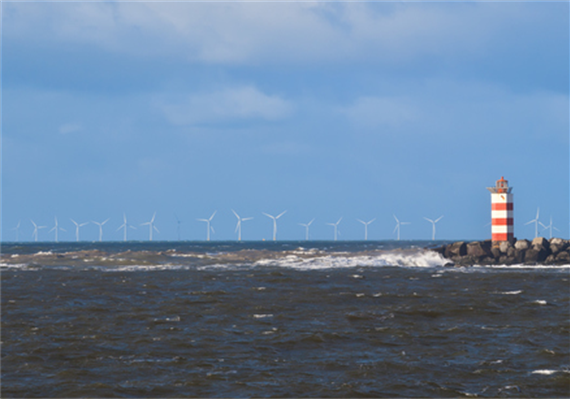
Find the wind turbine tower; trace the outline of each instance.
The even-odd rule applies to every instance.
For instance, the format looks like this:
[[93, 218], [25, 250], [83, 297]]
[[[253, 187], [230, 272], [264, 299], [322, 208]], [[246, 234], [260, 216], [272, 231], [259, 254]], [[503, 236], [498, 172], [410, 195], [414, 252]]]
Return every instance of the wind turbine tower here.
[[[124, 229], [124, 240], [126, 243], [127, 239], [127, 229], [130, 228], [135, 229], [137, 228], [133, 226], [129, 224], [128, 224], [125, 212], [124, 214], [124, 223], [116, 230], [119, 231], [120, 229]], [[154, 216], [153, 219], [154, 221]]]
[[398, 218], [394, 215], [393, 216], [396, 221], [396, 225], [395, 228], [393, 232], [397, 232], [397, 240], [400, 240], [400, 233], [401, 225], [403, 225], [412, 224], [409, 222], [400, 222]]
[[553, 226], [552, 217], [551, 215], [550, 220], [550, 224], [547, 226], [540, 222], [539, 222], [540, 224], [543, 228], [545, 230], [549, 229], [550, 231], [550, 237], [548, 238], [552, 239], [552, 231], [553, 229], [559, 231], [561, 231], [560, 230]]
[[19, 233], [21, 222], [21, 221], [20, 219], [16, 227], [11, 230], [13, 230], [17, 231], [16, 232], [16, 238], [15, 242], [18, 242], [19, 240]]
[[103, 241], [102, 240], [103, 233], [102, 226], [107, 223], [110, 219], [109, 218], [104, 221], [105, 222], [99, 222], [93, 221], [91, 222], [99, 226], [99, 242]]
[[436, 230], [435, 224], [440, 221], [443, 217], [443, 215], [436, 219], [435, 221], [431, 219], [424, 217], [424, 219], [432, 223], [432, 241], [435, 240], [435, 236]]
[[338, 226], [342, 219], [342, 217], [335, 223], [327, 223], [327, 225], [330, 225], [334, 227], [334, 241], [337, 241], [338, 230]]
[[[140, 225], [149, 225], [149, 241], [152, 241], [153, 234], [153, 230], [154, 230], [158, 233], [160, 233], [159, 231], [154, 224], [155, 217], [156, 215], [156, 211], [153, 215], [152, 219], [148, 222], [143, 223]], [[126, 219], [125, 217], [125, 221], [126, 223]], [[126, 238], [126, 234], [125, 232], [125, 236]], [[125, 229], [126, 231], [126, 226]]]
[[491, 206], [492, 228], [492, 245], [495, 247], [500, 245], [500, 243], [505, 241], [514, 242], [514, 229], [513, 206], [513, 200], [512, 187], [508, 187], [508, 181], [501, 177], [501, 179], [496, 181], [496, 187], [486, 187], [491, 193]]
[[71, 221], [75, 224], [76, 228], [75, 234], [76, 236], [76, 242], [79, 242], [79, 228], [88, 224], [88, 222], [86, 222], [79, 224], [75, 221], [72, 218]]
[[539, 237], [538, 236], [538, 224], [540, 223], [539, 220], [539, 208], [537, 208], [537, 211], [536, 218], [524, 224], [527, 225], [533, 223], [535, 223], [535, 238]]
[[364, 224], [365, 230], [365, 235], [364, 240], [367, 241], [368, 233], [368, 225], [372, 223], [372, 222], [376, 220], [375, 218], [369, 221], [370, 222], [365, 222], [359, 219], [357, 219], [360, 223]]
[[312, 219], [311, 221], [305, 224], [301, 223], [298, 224], [306, 228], [306, 236], [305, 240], [308, 241], [309, 237], [309, 228], [311, 224], [312, 224], [315, 219]]
[[30, 220], [34, 227], [34, 230], [32, 236], [37, 243], [38, 239], [38, 230], [44, 228], [46, 228], [46, 226], [40, 226], [36, 225], [36, 223], [32, 220]]
[[213, 227], [211, 227], [211, 222], [215, 215], [217, 211], [214, 211], [210, 218], [206, 219], [197, 219], [198, 221], [202, 221], [207, 223], [207, 241], [210, 241], [210, 230], [214, 231], [213, 230]]
[[277, 219], [278, 219], [286, 213], [287, 212], [286, 210], [277, 216], [273, 216], [269, 214], [262, 212], [264, 215], [273, 219], [273, 241], [276, 241], [277, 227]]
[[241, 231], [242, 233], [241, 227], [242, 227], [241, 223], [244, 221], [252, 220], [254, 218], [252, 217], [244, 218], [240, 218], [240, 217], [232, 208], [232, 211], [238, 220], [236, 227], [235, 232], [238, 232], [238, 241], [241, 241]]

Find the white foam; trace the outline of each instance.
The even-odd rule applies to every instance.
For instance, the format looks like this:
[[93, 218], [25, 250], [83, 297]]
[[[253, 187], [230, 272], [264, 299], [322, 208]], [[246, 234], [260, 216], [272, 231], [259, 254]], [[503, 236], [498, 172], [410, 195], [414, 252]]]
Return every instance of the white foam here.
[[439, 254], [431, 251], [415, 251], [413, 252], [387, 252], [376, 255], [360, 256], [351, 256], [348, 254], [341, 256], [337, 254], [307, 258], [291, 255], [276, 259], [262, 259], [254, 263], [254, 266], [273, 266], [290, 268], [302, 270], [317, 270], [322, 269], [385, 266], [420, 267], [439, 267], [449, 262]]
[[517, 295], [522, 293], [524, 291], [520, 290], [516, 290], [518, 291], [510, 291], [502, 292], [498, 292], [498, 294], [507, 295]]
[[268, 318], [273, 317], [273, 314], [254, 314], [253, 317], [256, 318], [260, 319], [263, 318]]
[[532, 302], [540, 305], [546, 305], [547, 303], [547, 301], [545, 300], [536, 300]]
[[557, 372], [559, 372], [559, 370], [548, 370], [544, 369], [546, 370], [538, 370], [532, 371], [531, 375], [532, 374], [549, 375], [551, 375]]

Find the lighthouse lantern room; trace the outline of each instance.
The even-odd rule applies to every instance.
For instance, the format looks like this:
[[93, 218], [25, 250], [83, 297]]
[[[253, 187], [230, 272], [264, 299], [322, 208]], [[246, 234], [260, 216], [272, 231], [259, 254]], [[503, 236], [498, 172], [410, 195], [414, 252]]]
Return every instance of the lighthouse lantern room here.
[[501, 177], [501, 179], [496, 181], [496, 187], [486, 187], [491, 193], [491, 205], [492, 227], [492, 240], [494, 247], [504, 241], [514, 242], [513, 198], [512, 189], [513, 188], [508, 186], [508, 181]]

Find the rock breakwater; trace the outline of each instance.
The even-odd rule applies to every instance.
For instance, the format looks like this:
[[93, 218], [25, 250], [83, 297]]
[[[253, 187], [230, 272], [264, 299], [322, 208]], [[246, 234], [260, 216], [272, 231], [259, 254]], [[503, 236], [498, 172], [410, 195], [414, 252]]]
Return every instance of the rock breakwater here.
[[538, 237], [531, 241], [525, 239], [517, 240], [514, 242], [503, 242], [498, 246], [493, 246], [491, 240], [469, 242], [463, 241], [456, 242], [431, 249], [450, 260], [450, 265], [464, 266], [477, 264], [478, 265], [512, 265], [516, 264], [539, 265], [566, 265], [570, 264], [570, 240], [566, 240], [559, 238], [551, 238], [550, 240], [542, 237]]

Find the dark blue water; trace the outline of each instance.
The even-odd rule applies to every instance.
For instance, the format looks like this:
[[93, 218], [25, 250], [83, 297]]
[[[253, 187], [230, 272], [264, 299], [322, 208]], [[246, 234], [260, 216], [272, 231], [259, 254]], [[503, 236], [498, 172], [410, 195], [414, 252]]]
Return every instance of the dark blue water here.
[[2, 397], [499, 397], [570, 397], [570, 342], [569, 267], [446, 267], [439, 255], [423, 250], [424, 242], [342, 242], [298, 243], [127, 243], [8, 245], [2, 247]]

